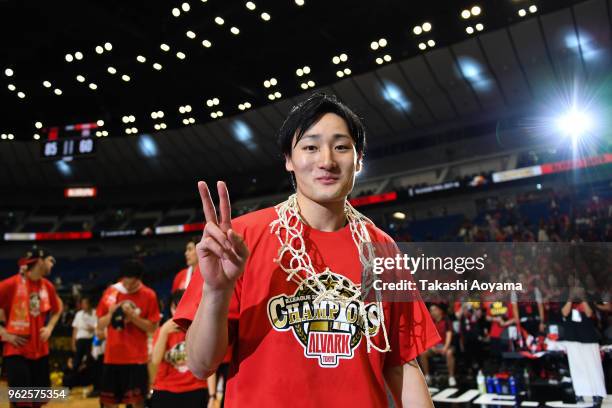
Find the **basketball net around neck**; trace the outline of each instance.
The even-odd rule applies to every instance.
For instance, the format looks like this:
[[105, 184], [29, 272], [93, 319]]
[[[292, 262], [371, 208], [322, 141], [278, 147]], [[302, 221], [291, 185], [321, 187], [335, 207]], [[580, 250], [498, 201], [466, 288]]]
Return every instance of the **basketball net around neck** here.
[[[367, 322], [367, 313], [365, 303], [362, 299], [362, 283], [358, 285], [349, 285], [342, 281], [337, 282], [332, 288], [327, 287], [319, 278], [328, 273], [333, 273], [327, 266], [323, 272], [317, 273], [314, 268], [311, 258], [307, 252], [303, 234], [304, 226], [298, 211], [297, 195], [293, 194], [285, 201], [274, 207], [279, 217], [270, 224], [271, 232], [276, 235], [281, 245], [278, 251], [278, 256], [274, 260], [287, 275], [287, 281], [293, 281], [299, 286], [305, 284], [316, 296], [313, 302], [316, 306], [325, 301], [333, 302], [345, 306], [352, 302], [358, 302], [360, 318]], [[371, 272], [373, 267], [374, 249], [366, 224], [373, 222], [345, 202], [344, 213], [350, 228], [352, 238], [357, 248], [360, 262], [364, 269], [362, 276], [372, 276]], [[371, 333], [366, 323], [364, 333], [366, 338], [368, 354], [372, 349], [381, 352], [391, 351], [385, 324], [383, 305], [378, 293], [376, 303], [379, 313], [379, 326], [383, 333], [385, 344], [382, 348], [375, 345], [371, 338], [376, 335]], [[289, 256], [288, 264], [282, 261]]]

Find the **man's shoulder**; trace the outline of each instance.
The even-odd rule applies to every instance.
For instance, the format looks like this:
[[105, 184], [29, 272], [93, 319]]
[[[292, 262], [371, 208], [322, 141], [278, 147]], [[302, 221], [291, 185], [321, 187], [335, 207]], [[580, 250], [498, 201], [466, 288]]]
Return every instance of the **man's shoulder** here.
[[367, 224], [368, 231], [370, 235], [372, 242], [385, 243], [394, 243], [395, 241], [388, 234], [378, 227], [372, 222]]
[[56, 290], [54, 285], [49, 279], [43, 278], [42, 277], [42, 282], [44, 286], [50, 289]]
[[266, 208], [254, 211], [240, 216], [232, 220], [232, 226], [238, 233], [243, 234], [246, 230], [255, 231], [269, 228], [270, 223], [278, 217], [274, 207], [272, 206]]
[[15, 284], [20, 277], [21, 279], [21, 275], [17, 274], [10, 276], [0, 281], [0, 285], [3, 286], [10, 286]]
[[153, 298], [157, 299], [157, 295], [155, 291], [151, 288], [143, 283], [140, 288], [139, 291], [141, 295], [141, 296]]

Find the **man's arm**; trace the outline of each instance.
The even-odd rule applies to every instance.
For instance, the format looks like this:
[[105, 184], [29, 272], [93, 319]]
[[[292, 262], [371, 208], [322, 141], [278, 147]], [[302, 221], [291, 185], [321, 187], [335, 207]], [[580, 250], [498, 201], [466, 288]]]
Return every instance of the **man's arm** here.
[[192, 373], [199, 378], [205, 378], [214, 372], [222, 361], [226, 353], [228, 342], [228, 317], [230, 301], [234, 290], [220, 291], [207, 289], [205, 283], [202, 292], [202, 297], [192, 323], [187, 332], [186, 340], [187, 354], [187, 364]]
[[217, 183], [220, 218], [219, 220], [206, 183], [198, 181], [198, 186], [206, 221], [202, 239], [196, 246], [203, 285], [201, 299], [186, 337], [187, 365], [196, 377], [204, 378], [214, 372], [226, 353], [228, 342], [228, 321], [229, 307], [236, 283], [244, 272], [250, 252], [241, 236], [232, 230], [230, 200], [226, 185], [222, 182]]
[[447, 350], [450, 348], [452, 342], [453, 334], [452, 330], [447, 330], [446, 333], [445, 340], [444, 349]]
[[126, 321], [132, 323], [141, 330], [147, 333], [151, 333], [155, 331], [158, 326], [158, 322], [153, 322], [136, 314], [133, 308], [129, 307], [125, 307], [124, 310], [127, 318]]
[[423, 408], [432, 408], [434, 407], [426, 382], [416, 359], [415, 359], [401, 366], [387, 367], [384, 371], [384, 376], [388, 387], [394, 399], [396, 407]]
[[61, 316], [63, 309], [63, 303], [60, 297], [56, 295], [57, 302], [58, 306], [58, 310], [52, 314], [46, 326], [40, 330], [40, 335], [42, 342], [47, 341], [50, 337], [55, 327]]
[[[112, 317], [112, 316], [115, 311], [120, 305], [121, 304], [114, 304], [109, 308], [107, 313], [103, 315], [98, 318], [97, 329], [103, 332], [109, 325], [111, 321]], [[104, 312], [103, 308], [101, 313], [103, 313]]]

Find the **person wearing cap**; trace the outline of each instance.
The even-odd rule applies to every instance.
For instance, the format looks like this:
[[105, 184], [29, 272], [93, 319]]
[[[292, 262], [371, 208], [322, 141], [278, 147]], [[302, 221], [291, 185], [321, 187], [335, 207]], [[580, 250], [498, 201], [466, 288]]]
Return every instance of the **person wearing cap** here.
[[[0, 282], [0, 307], [7, 318], [6, 328], [0, 328], [0, 335], [5, 343], [3, 352], [4, 360], [4, 369], [7, 374], [9, 387], [50, 387], [49, 364], [49, 346], [48, 341], [62, 312], [62, 304], [53, 285], [45, 276], [49, 275], [56, 261], [47, 249], [34, 246], [20, 261], [20, 272]], [[19, 406], [30, 406], [42, 404], [27, 403]]]
[[121, 265], [119, 281], [105, 290], [96, 310], [98, 318], [98, 330], [107, 330], [106, 345], [100, 390], [100, 402], [107, 407], [113, 407], [119, 404], [130, 404], [136, 408], [144, 406], [144, 401], [148, 393], [149, 380], [147, 367], [148, 357], [147, 339], [157, 328], [160, 317], [157, 295], [152, 289], [143, 284], [141, 280], [144, 274], [144, 265], [139, 260], [127, 260]]

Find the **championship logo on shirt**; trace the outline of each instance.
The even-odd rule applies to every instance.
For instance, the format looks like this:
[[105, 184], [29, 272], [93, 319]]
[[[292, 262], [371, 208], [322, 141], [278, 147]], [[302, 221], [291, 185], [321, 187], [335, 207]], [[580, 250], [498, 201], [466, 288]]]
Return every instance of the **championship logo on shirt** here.
[[503, 302], [495, 301], [497, 302], [493, 302], [490, 308], [490, 314], [493, 316], [499, 316], [504, 315], [508, 312], [508, 308]]
[[324, 300], [315, 305], [316, 294], [310, 287], [316, 288], [318, 284], [314, 277], [304, 280], [293, 295], [281, 295], [271, 298], [268, 303], [268, 317], [274, 329], [278, 331], [287, 331], [292, 329], [295, 336], [304, 349], [304, 355], [308, 358], [317, 358], [321, 367], [337, 367], [340, 359], [351, 359], [354, 355], [354, 350], [359, 344], [367, 329], [370, 336], [376, 335], [380, 325], [378, 307], [373, 303], [365, 305], [366, 319], [360, 314], [360, 302], [356, 300], [349, 300], [357, 291], [355, 285], [346, 277], [329, 272], [318, 275], [318, 280], [328, 290], [334, 290], [340, 295], [346, 298], [346, 302]]
[[184, 373], [188, 371], [186, 356], [185, 341], [176, 344], [169, 350], [166, 352], [164, 357], [165, 361], [172, 365], [175, 369], [181, 373]]
[[40, 297], [38, 292], [31, 292], [29, 296], [29, 308], [30, 314], [34, 317], [38, 316], [40, 313]]

